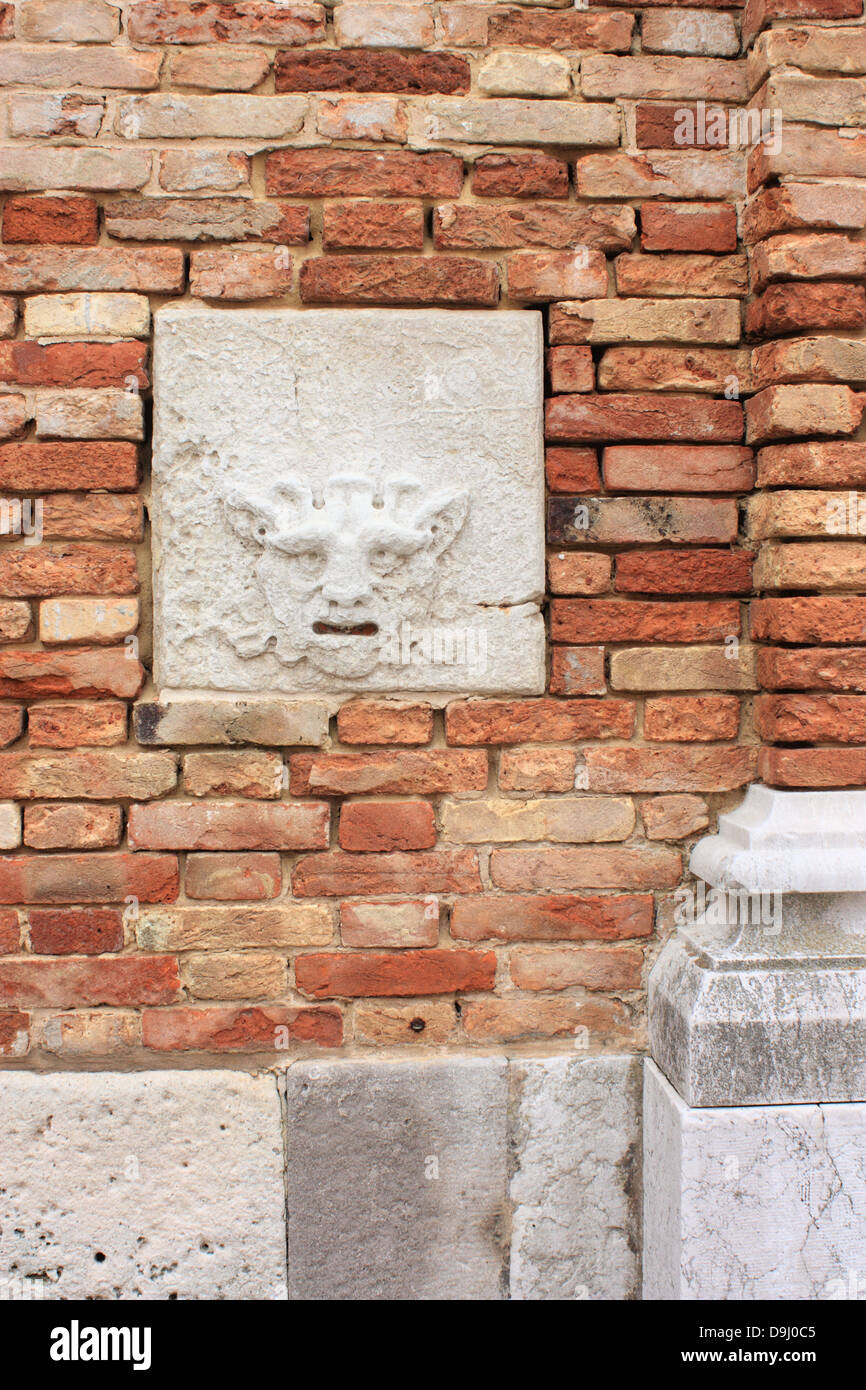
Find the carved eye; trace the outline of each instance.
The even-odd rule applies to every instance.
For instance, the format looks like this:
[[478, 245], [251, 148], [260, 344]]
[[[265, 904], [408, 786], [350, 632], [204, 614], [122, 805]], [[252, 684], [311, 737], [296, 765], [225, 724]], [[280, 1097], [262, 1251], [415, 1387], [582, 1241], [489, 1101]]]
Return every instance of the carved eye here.
[[379, 547], [372, 550], [369, 555], [369, 564], [375, 574], [384, 575], [390, 572], [398, 562], [400, 557], [384, 547]]
[[295, 567], [304, 579], [315, 579], [323, 572], [326, 562], [326, 557], [323, 552], [311, 550], [296, 553], [293, 558]]

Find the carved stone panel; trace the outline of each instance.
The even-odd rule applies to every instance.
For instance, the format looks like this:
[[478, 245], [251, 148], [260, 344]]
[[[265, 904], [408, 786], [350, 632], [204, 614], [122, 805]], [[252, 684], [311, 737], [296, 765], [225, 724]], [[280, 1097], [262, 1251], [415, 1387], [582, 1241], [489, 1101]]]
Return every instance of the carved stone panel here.
[[539, 313], [424, 310], [218, 310], [182, 305], [156, 314], [153, 494], [156, 682], [162, 691], [538, 693], [544, 689], [544, 632], [539, 607], [544, 588], [542, 375], [543, 355]]

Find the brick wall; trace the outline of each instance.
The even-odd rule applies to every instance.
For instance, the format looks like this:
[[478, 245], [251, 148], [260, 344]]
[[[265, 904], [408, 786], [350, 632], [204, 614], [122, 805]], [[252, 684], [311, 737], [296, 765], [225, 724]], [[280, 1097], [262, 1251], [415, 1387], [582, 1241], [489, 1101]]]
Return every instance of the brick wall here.
[[[672, 919], [689, 847], [755, 776], [787, 788], [866, 784], [866, 510], [865, 444], [857, 442], [865, 385], [866, 134], [858, 133], [866, 78], [862, 0], [752, 0], [741, 9], [467, 3], [305, 5], [25, 0], [0, 6], [0, 70], [6, 126], [0, 151], [0, 490], [4, 503], [0, 568], [0, 1051], [11, 1065], [136, 1065], [210, 1056], [267, 1059], [320, 1049], [397, 1045], [642, 1047], [645, 972]], [[354, 700], [332, 718], [314, 701], [303, 711], [267, 701], [222, 714], [213, 704], [158, 706], [150, 679], [148, 502], [149, 334], [152, 307], [188, 296], [216, 304], [541, 306], [548, 334], [549, 694], [533, 700], [456, 700], [442, 713], [416, 701]], [[770, 139], [740, 128], [750, 106]]]

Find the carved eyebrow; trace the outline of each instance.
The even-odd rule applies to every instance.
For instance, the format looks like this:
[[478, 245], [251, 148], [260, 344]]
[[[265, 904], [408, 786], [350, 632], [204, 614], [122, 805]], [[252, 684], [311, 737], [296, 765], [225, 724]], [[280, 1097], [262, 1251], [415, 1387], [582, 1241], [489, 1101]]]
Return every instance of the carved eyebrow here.
[[426, 533], [383, 520], [365, 524], [360, 531], [357, 539], [369, 548], [376, 546], [386, 547], [401, 555], [410, 555], [429, 543], [431, 537]]
[[281, 529], [272, 538], [272, 544], [277, 548], [288, 553], [293, 553], [318, 546], [328, 549], [334, 541], [333, 532], [330, 526], [314, 520], [300, 523], [288, 529]]

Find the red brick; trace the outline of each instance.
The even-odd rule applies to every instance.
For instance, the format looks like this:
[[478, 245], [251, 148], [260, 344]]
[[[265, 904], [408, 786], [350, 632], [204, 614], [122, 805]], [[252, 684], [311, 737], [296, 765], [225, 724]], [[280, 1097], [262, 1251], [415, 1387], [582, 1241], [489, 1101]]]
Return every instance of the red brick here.
[[142, 955], [111, 958], [52, 960], [16, 958], [0, 960], [0, 999], [10, 1004], [65, 1008], [105, 1004], [114, 1006], [173, 1003], [181, 993], [175, 956]]
[[135, 551], [128, 548], [69, 543], [63, 544], [24, 546], [5, 552], [0, 558], [0, 595], [9, 597], [52, 596], [67, 594], [127, 594], [139, 592]]
[[758, 774], [762, 781], [771, 786], [797, 788], [804, 787], [825, 788], [862, 787], [866, 782], [866, 749], [822, 748], [793, 749], [765, 748], [759, 752]]
[[[793, 649], [763, 648], [758, 651], [758, 676], [761, 687], [766, 690], [809, 689], [866, 691], [866, 648], [827, 647]], [[838, 640], [837, 634], [832, 632], [834, 639]]]
[[314, 998], [335, 997], [387, 997], [440, 994], [494, 989], [496, 969], [496, 953], [456, 949], [406, 951], [397, 955], [385, 953], [321, 953], [298, 955], [295, 960], [296, 983], [300, 991]]
[[150, 385], [146, 369], [147, 345], [132, 340], [107, 343], [63, 342], [43, 344], [35, 341], [0, 342], [0, 381], [25, 386], [54, 386], [74, 388], [128, 387], [132, 380], [142, 387]]
[[463, 161], [449, 153], [416, 153], [408, 151], [369, 151], [330, 149], [282, 150], [268, 154], [266, 164], [267, 195], [327, 197], [353, 195], [380, 197], [458, 197], [463, 182]]
[[325, 204], [323, 212], [322, 244], [325, 250], [422, 250], [424, 242], [424, 209], [416, 203], [380, 203], [364, 201]]
[[319, 4], [304, 4], [292, 7], [261, 0], [244, 0], [227, 8], [223, 3], [208, 3], [204, 0], [194, 3], [182, 3], [177, 0], [144, 0], [131, 6], [128, 21], [129, 38], [133, 43], [152, 44], [191, 44], [215, 42], [252, 42], [293, 45], [325, 39], [325, 12]]
[[0, 487], [21, 492], [46, 492], [77, 489], [129, 490], [136, 487], [138, 480], [137, 449], [134, 443], [107, 441], [69, 442], [24, 440], [0, 445]]
[[316, 50], [304, 53], [277, 52], [274, 71], [276, 92], [320, 92], [331, 91], [424, 94], [436, 93], [463, 94], [469, 91], [471, 73], [468, 60], [455, 54], [439, 52], [384, 51], [366, 49]]
[[26, 1055], [29, 1049], [31, 1017], [29, 1013], [12, 1010], [1, 1010], [0, 1015], [0, 1057], [18, 1057]]
[[449, 203], [433, 209], [433, 245], [438, 249], [488, 250], [538, 246], [564, 250], [581, 246], [610, 251], [627, 250], [631, 245], [635, 232], [634, 212], [626, 205], [562, 206], [556, 203], [540, 202], [489, 205]]
[[531, 748], [503, 749], [500, 757], [499, 786], [504, 790], [566, 792], [574, 790], [577, 755], [575, 750], [563, 747]]
[[185, 876], [185, 889], [187, 897], [198, 900], [203, 899], [222, 901], [255, 901], [279, 897], [282, 885], [280, 857], [275, 853], [192, 853], [187, 856]]
[[430, 849], [436, 844], [436, 830], [433, 809], [428, 802], [393, 801], [385, 802], [346, 803], [340, 813], [339, 842], [342, 849], [350, 851], [401, 851]]
[[740, 631], [740, 607], [736, 602], [677, 602], [627, 601], [579, 598], [554, 600], [551, 604], [551, 636], [554, 641], [582, 644], [601, 642], [696, 642], [719, 641]]
[[755, 557], [752, 552], [721, 550], [671, 550], [667, 551], [633, 551], [616, 557], [615, 588], [622, 592], [675, 594], [728, 593], [750, 593], [752, 586], [752, 565]]
[[446, 737], [449, 744], [464, 745], [532, 742], [552, 742], [586, 738], [631, 737], [634, 724], [634, 704], [628, 700], [562, 700], [539, 698], [523, 700], [468, 700], [451, 703], [446, 709]]
[[116, 847], [120, 842], [122, 831], [122, 811], [118, 806], [75, 804], [29, 805], [24, 808], [24, 844], [34, 849], [91, 849]]
[[5, 243], [96, 245], [98, 239], [98, 204], [91, 198], [71, 196], [45, 197], [23, 195], [9, 198], [4, 206], [2, 222], [2, 238]]
[[138, 497], [120, 494], [111, 495], [91, 494], [85, 496], [63, 493], [53, 493], [43, 500], [43, 533], [46, 538], [91, 539], [103, 540], [116, 539], [142, 541], [144, 533], [144, 514], [142, 502]]
[[748, 0], [743, 12], [741, 23], [744, 49], [750, 42], [754, 35], [777, 19], [808, 19], [829, 20], [860, 16], [863, 11], [863, 0]]
[[433, 730], [433, 711], [429, 704], [395, 700], [354, 700], [340, 708], [337, 719], [338, 734], [341, 741], [347, 744], [415, 745], [429, 743]]
[[736, 739], [739, 731], [740, 703], [736, 696], [697, 695], [693, 696], [654, 698], [647, 699], [645, 709], [644, 735], [647, 740], [657, 741], [700, 742]]
[[400, 795], [404, 794], [429, 795], [444, 793], [485, 790], [488, 782], [487, 753], [436, 749], [428, 751], [405, 751], [346, 754], [297, 754], [290, 757], [291, 795], [344, 795], [374, 793]]
[[603, 471], [606, 489], [614, 491], [683, 493], [704, 492], [739, 492], [752, 490], [755, 478], [755, 464], [752, 449], [736, 445], [721, 445], [700, 447], [676, 445], [652, 445], [648, 446], [611, 446], [603, 450]]
[[596, 492], [600, 490], [601, 482], [596, 450], [588, 448], [551, 447], [545, 451], [546, 474], [548, 486], [553, 493], [577, 493]]
[[174, 855], [147, 854], [131, 855], [119, 851], [88, 854], [24, 855], [0, 858], [0, 903], [114, 903], [133, 896], [143, 902], [173, 902], [178, 896], [178, 862]]
[[0, 707], [0, 748], [4, 748], [15, 742], [21, 734], [23, 729], [24, 706], [3, 703]]
[[9, 909], [1, 909], [0, 914], [0, 954], [17, 954], [20, 948], [20, 920], [19, 915], [16, 911]]
[[747, 305], [745, 323], [747, 333], [754, 337], [771, 337], [805, 330], [828, 329], [835, 331], [861, 329], [866, 323], [866, 291], [862, 285], [824, 281], [819, 283], [785, 283], [771, 285]]
[[592, 15], [573, 10], [512, 8], [492, 13], [488, 28], [488, 41], [491, 46], [517, 46], [577, 50], [596, 49], [603, 52], [629, 53], [634, 20], [631, 14], [615, 14]]
[[546, 435], [548, 439], [577, 442], [618, 442], [625, 439], [654, 441], [682, 440], [738, 442], [743, 436], [743, 409], [737, 402], [707, 400], [701, 397], [608, 393], [610, 394], [562, 396], [549, 400], [546, 406]]
[[[699, 112], [693, 102], [664, 103], [656, 101], [638, 101], [635, 105], [636, 146], [640, 149], [661, 150], [675, 150], [683, 147], [682, 126], [684, 112], [691, 113], [692, 121], [691, 132], [695, 138], [688, 141], [688, 149], [737, 149], [736, 136], [733, 144], [729, 144], [726, 127], [718, 133], [711, 119], [702, 127]], [[703, 140], [697, 137], [703, 133]], [[717, 139], [717, 134], [721, 134], [721, 139]]]
[[291, 1008], [273, 1005], [242, 1008], [220, 1007], [145, 1010], [142, 1015], [142, 1040], [145, 1047], [155, 1051], [170, 1052], [190, 1051], [248, 1053], [282, 1050], [288, 1040], [328, 1047], [339, 1047], [343, 1038], [342, 1019], [339, 1009], [332, 1007]]
[[474, 1041], [482, 1043], [495, 1043], [578, 1036], [581, 1042], [609, 1042], [612, 1036], [627, 1046], [633, 1047], [636, 1041], [628, 1024], [628, 1013], [619, 1001], [597, 999], [586, 1002], [568, 998], [515, 997], [471, 999], [462, 1006], [462, 1023], [465, 1034]]
[[325, 256], [304, 261], [300, 273], [300, 297], [306, 303], [397, 304], [440, 305], [459, 304], [495, 306], [499, 296], [498, 266], [486, 261], [456, 257], [344, 255]]
[[609, 591], [611, 576], [611, 556], [595, 553], [560, 552], [548, 554], [547, 560], [549, 588], [551, 593], [559, 595], [597, 595]]
[[772, 234], [805, 228], [858, 230], [862, 227], [865, 211], [863, 192], [859, 188], [837, 183], [789, 184], [763, 189], [747, 203], [743, 215], [743, 239], [745, 244], [752, 245]]
[[527, 153], [494, 153], [483, 155], [474, 162], [472, 180], [472, 193], [481, 197], [502, 197], [535, 198], [540, 197], [567, 198], [569, 189], [568, 166], [563, 160], [540, 152]]
[[97, 703], [72, 702], [64, 704], [31, 705], [28, 722], [29, 742], [32, 747], [71, 748], [83, 746], [112, 746], [125, 742], [127, 730], [127, 710], [123, 703], [108, 700]]
[[49, 695], [67, 695], [90, 696], [109, 694], [132, 699], [142, 686], [144, 673], [140, 663], [130, 656], [128, 648], [97, 648], [89, 649], [38, 651], [0, 651], [0, 696], [38, 697]]
[[768, 742], [812, 743], [817, 742], [844, 743], [866, 743], [866, 697], [855, 695], [810, 696], [804, 695], [761, 695], [756, 698], [754, 712], [756, 732]]
[[651, 894], [640, 895], [580, 896], [485, 896], [456, 902], [451, 913], [451, 935], [458, 940], [524, 940], [547, 941], [615, 940], [651, 936], [653, 929], [654, 902]]
[[380, 901], [340, 904], [341, 939], [344, 945], [359, 947], [412, 948], [436, 946], [439, 934], [439, 906], [436, 898], [394, 901]]
[[593, 390], [595, 383], [594, 367], [591, 349], [587, 347], [571, 346], [558, 346], [550, 349], [548, 353], [548, 367], [552, 392], [576, 392]]
[[834, 642], [866, 643], [866, 598], [851, 596], [841, 597], [811, 597], [771, 598], [754, 600], [751, 606], [751, 624], [753, 636], [757, 639], [798, 643], [819, 643], [830, 640]]
[[544, 892], [602, 888], [650, 890], [656, 888], [671, 888], [679, 883], [682, 871], [682, 861], [679, 853], [665, 849], [641, 850], [592, 846], [576, 848], [493, 850], [490, 863], [491, 880], [497, 886], [511, 892], [540, 890]]
[[470, 893], [481, 891], [477, 855], [471, 850], [437, 852], [387, 853], [375, 855], [349, 853], [338, 851], [303, 857], [296, 862], [291, 883], [295, 897], [354, 896], [385, 893], [410, 894], [447, 892]]
[[72, 909], [61, 910], [34, 909], [29, 912], [29, 934], [31, 950], [36, 953], [50, 955], [98, 955], [122, 950], [124, 942], [122, 914], [116, 909]]
[[128, 821], [128, 840], [132, 849], [235, 850], [302, 850], [328, 848], [329, 808], [325, 803], [254, 805], [243, 802], [209, 802], [172, 801], [130, 806]]
[[559, 251], [516, 251], [506, 257], [507, 292], [512, 300], [534, 303], [558, 299], [595, 298], [606, 294], [608, 278], [606, 258], [601, 251], [581, 247], [577, 250]]
[[517, 988], [535, 991], [559, 990], [577, 986], [592, 990], [632, 990], [640, 987], [644, 952], [626, 947], [593, 949], [519, 947], [510, 954], [509, 969], [511, 980]]
[[649, 798], [643, 802], [640, 808], [647, 838], [654, 840], [663, 839], [682, 839], [709, 826], [709, 814], [707, 804], [703, 798], [689, 794], [676, 794]]
[[34, 636], [33, 625], [33, 612], [31, 607], [28, 603], [18, 600], [12, 600], [4, 601], [0, 600], [0, 643], [30, 640]]
[[719, 253], [737, 251], [737, 228], [735, 207], [729, 204], [660, 203], [643, 203], [640, 210], [642, 250], [650, 251], [714, 252]]
[[551, 655], [551, 671], [549, 689], [551, 694], [571, 697], [582, 695], [602, 695], [606, 693], [606, 685], [604, 669], [604, 647], [553, 647]]
[[588, 790], [608, 792], [729, 791], [742, 787], [754, 778], [757, 749], [749, 747], [726, 747], [722, 748], [673, 748], [657, 749], [635, 748], [586, 748], [585, 753]]
[[846, 440], [828, 440], [766, 446], [758, 451], [758, 487], [769, 487], [780, 484], [809, 488], [837, 487], [866, 488], [866, 443]]

